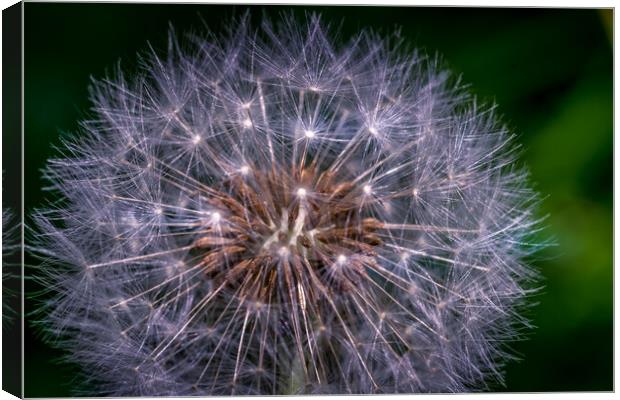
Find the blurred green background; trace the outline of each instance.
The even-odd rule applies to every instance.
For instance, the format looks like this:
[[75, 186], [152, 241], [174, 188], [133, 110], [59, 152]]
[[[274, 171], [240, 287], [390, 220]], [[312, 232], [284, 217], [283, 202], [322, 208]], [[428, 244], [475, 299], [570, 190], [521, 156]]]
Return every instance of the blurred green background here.
[[[529, 313], [536, 327], [527, 340], [512, 345], [523, 359], [507, 366], [506, 387], [496, 386], [497, 391], [608, 391], [613, 389], [612, 220], [612, 184], [613, 145], [612, 42], [613, 17], [612, 10], [441, 8], [351, 7], [251, 7], [254, 20], [264, 12], [273, 16], [293, 8], [301, 17], [305, 10], [319, 11], [328, 22], [342, 23], [342, 37], [347, 37], [361, 29], [371, 27], [387, 33], [400, 26], [404, 37], [412, 44], [431, 54], [441, 54], [449, 67], [471, 84], [472, 91], [483, 99], [500, 104], [498, 108], [525, 148], [524, 160], [529, 166], [537, 189], [546, 197], [539, 215], [549, 214], [547, 232], [559, 245], [546, 250], [536, 264], [544, 276], [544, 290], [535, 299], [539, 304]], [[165, 49], [169, 22], [179, 32], [200, 31], [205, 23], [217, 31], [230, 16], [241, 14], [247, 6], [25, 3], [25, 211], [44, 204], [40, 169], [59, 143], [60, 132], [73, 132], [90, 107], [87, 90], [90, 76], [103, 77], [121, 58], [123, 69], [131, 71], [137, 67], [136, 53], [147, 49], [147, 40], [157, 49]], [[25, 396], [69, 396], [75, 368], [58, 362], [61, 353], [44, 344], [27, 321], [25, 345]], [[32, 302], [26, 303], [27, 312], [32, 309]], [[30, 282], [26, 290], [37, 289]]]

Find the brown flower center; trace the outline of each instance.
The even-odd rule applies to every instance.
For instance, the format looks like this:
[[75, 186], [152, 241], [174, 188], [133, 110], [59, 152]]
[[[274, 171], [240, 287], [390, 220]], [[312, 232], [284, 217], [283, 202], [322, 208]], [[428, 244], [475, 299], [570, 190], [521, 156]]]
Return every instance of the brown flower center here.
[[374, 247], [382, 243], [376, 232], [383, 225], [378, 219], [364, 217], [368, 189], [337, 179], [334, 172], [317, 173], [311, 165], [306, 169], [287, 171], [273, 169], [267, 172], [245, 170], [244, 174], [234, 176], [213, 192], [208, 202], [214, 209], [209, 225], [194, 243], [196, 251], [203, 252], [202, 261], [205, 272], [217, 282], [223, 282], [241, 298], [267, 303], [296, 302], [303, 304], [307, 301], [336, 290], [349, 291], [366, 273], [366, 267], [374, 263]]

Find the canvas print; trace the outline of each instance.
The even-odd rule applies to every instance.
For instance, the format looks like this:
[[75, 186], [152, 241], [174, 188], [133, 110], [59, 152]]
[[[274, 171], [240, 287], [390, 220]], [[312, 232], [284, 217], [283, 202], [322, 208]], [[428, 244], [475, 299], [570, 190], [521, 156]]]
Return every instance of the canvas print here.
[[[12, 196], [3, 205], [3, 297], [22, 298], [24, 310], [3, 307], [3, 327], [23, 349], [23, 368], [3, 371], [5, 390], [27, 397], [314, 395], [612, 390], [612, 35], [612, 10], [218, 5], [23, 3], [19, 9], [24, 14], [24, 84], [23, 157], [4, 146], [6, 165], [23, 165], [23, 209]], [[586, 361], [592, 368], [575, 380], [561, 370]], [[592, 340], [590, 351], [581, 355], [573, 343]], [[9, 281], [24, 285], [11, 292]]]

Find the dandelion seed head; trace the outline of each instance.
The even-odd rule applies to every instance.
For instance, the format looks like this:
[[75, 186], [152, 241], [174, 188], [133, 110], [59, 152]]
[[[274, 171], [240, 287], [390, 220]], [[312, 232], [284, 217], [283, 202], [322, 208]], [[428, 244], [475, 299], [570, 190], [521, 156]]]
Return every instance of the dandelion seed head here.
[[365, 31], [341, 45], [315, 14], [300, 26], [291, 16], [252, 30], [246, 17], [237, 21], [226, 35], [190, 36], [182, 46], [173, 33], [168, 55], [149, 54], [140, 76], [109, 78], [94, 84], [92, 99], [96, 116], [69, 144], [64, 157], [50, 160], [45, 176], [66, 201], [37, 212], [38, 247], [46, 259], [40, 272], [50, 291], [43, 324], [70, 361], [81, 365], [99, 395], [224, 395], [314, 393], [394, 393], [471, 391], [503, 379], [501, 368], [510, 357], [504, 342], [517, 338], [527, 322], [519, 314], [537, 274], [522, 261], [541, 246], [532, 239], [539, 228], [533, 212], [538, 197], [527, 185], [527, 174], [517, 166], [510, 132], [501, 124], [492, 107], [483, 107], [439, 63], [417, 52], [404, 54], [389, 41]]

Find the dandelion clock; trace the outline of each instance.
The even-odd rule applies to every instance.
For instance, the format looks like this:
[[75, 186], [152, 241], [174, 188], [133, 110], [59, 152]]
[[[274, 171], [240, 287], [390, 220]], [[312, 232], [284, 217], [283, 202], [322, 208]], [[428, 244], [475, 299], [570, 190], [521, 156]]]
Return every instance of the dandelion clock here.
[[532, 238], [539, 225], [532, 212], [537, 200], [516, 160], [518, 152], [511, 133], [498, 120], [494, 108], [478, 103], [458, 79], [432, 57], [406, 49], [399, 41], [364, 31], [344, 44], [318, 15], [308, 15], [301, 23], [290, 16], [251, 27], [246, 17], [233, 21], [230, 32], [184, 37], [171, 34], [166, 51], [148, 51], [138, 72], [96, 81], [91, 85], [92, 113], [60, 148], [60, 156], [49, 161], [44, 176], [62, 200], [36, 212], [36, 248], [43, 259], [37, 274], [49, 292], [40, 310], [45, 336], [83, 371], [82, 377], [95, 395], [128, 396], [456, 392], [484, 390], [502, 380], [502, 366], [513, 358], [506, 344], [520, 337], [528, 324], [520, 313], [535, 283], [536, 273], [523, 262], [537, 247]]

